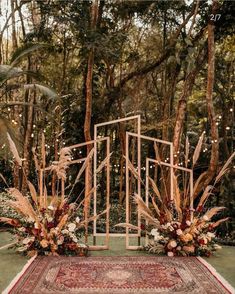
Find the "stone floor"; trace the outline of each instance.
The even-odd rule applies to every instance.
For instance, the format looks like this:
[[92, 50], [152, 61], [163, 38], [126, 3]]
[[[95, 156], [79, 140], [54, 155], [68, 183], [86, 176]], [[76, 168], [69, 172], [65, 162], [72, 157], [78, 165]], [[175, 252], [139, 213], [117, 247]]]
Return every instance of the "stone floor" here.
[[[22, 268], [28, 259], [14, 252], [13, 250], [4, 249], [0, 251], [0, 293], [7, 286], [14, 277]], [[216, 255], [206, 259], [232, 286], [235, 287], [235, 247], [224, 246]], [[90, 255], [97, 256], [119, 256], [142, 255], [149, 254], [141, 251], [131, 251], [125, 249], [125, 239], [122, 237], [112, 237], [110, 240], [110, 249], [102, 251], [92, 251]], [[9, 234], [5, 233], [0, 233], [0, 247], [11, 242]], [[101, 245], [103, 240], [101, 238], [97, 243]]]

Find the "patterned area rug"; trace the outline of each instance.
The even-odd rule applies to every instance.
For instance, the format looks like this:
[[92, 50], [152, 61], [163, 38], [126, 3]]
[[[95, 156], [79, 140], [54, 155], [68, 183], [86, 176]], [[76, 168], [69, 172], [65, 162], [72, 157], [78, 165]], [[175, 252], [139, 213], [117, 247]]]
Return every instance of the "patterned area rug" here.
[[119, 294], [142, 293], [146, 294], [161, 293], [213, 293], [218, 294], [231, 293], [211, 272], [201, 261], [196, 258], [189, 258], [179, 257], [173, 258], [167, 257], [145, 256], [138, 257], [133, 257], [38, 257], [32, 262], [18, 279], [12, 288], [4, 293], [14, 293], [57, 294], [73, 294], [77, 293], [82, 294], [91, 294], [95, 293], [100, 294], [108, 293], [113, 294]]

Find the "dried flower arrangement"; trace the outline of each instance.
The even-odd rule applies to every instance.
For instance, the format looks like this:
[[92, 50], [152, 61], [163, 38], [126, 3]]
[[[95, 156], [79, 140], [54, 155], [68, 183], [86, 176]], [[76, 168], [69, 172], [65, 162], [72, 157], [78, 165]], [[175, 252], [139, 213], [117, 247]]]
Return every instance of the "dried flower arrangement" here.
[[[169, 256], [193, 256], [197, 255], [204, 256], [210, 256], [212, 252], [220, 248], [215, 242], [215, 229], [222, 223], [228, 220], [228, 218], [224, 218], [213, 222], [213, 218], [226, 207], [218, 207], [206, 208], [206, 202], [213, 193], [215, 186], [228, 171], [230, 165], [235, 155], [235, 151], [227, 161], [218, 174], [213, 185], [207, 186], [201, 196], [194, 199], [194, 208], [196, 206], [193, 216], [190, 216], [190, 206], [189, 185], [188, 181], [184, 181], [183, 185], [178, 181], [177, 174], [174, 175], [174, 187], [173, 210], [169, 203], [169, 199], [159, 190], [157, 185], [153, 179], [149, 177], [149, 181], [155, 195], [150, 195], [152, 201], [148, 206], [139, 195], [134, 195], [134, 201], [137, 205], [137, 210], [141, 216], [146, 221], [146, 225], [142, 224], [141, 229], [144, 230], [148, 237], [148, 244], [143, 248], [150, 252], [160, 254], [165, 254]], [[193, 167], [198, 160], [203, 140], [203, 134], [200, 138], [193, 155]], [[117, 225], [134, 230], [139, 228], [131, 224], [122, 223]], [[134, 167], [129, 162], [129, 168], [135, 178], [139, 177]], [[187, 143], [185, 159], [187, 165], [189, 153], [188, 140]], [[155, 153], [160, 167], [161, 159], [155, 145]], [[163, 181], [165, 181], [165, 187], [168, 179], [161, 175]], [[194, 185], [194, 192], [198, 182], [197, 180]], [[140, 179], [142, 184], [142, 179]]]
[[[42, 134], [41, 155], [41, 162], [39, 161], [34, 149], [34, 159], [38, 177], [39, 194], [36, 190], [33, 184], [27, 180], [30, 195], [23, 195], [17, 188], [9, 188], [0, 201], [1, 211], [0, 222], [5, 223], [9, 225], [8, 231], [15, 236], [16, 240], [11, 247], [17, 248], [17, 251], [25, 253], [30, 256], [37, 254], [50, 255], [58, 255], [62, 254], [71, 255], [82, 255], [87, 254], [88, 246], [81, 242], [81, 238], [84, 234], [84, 229], [90, 222], [108, 211], [104, 211], [98, 215], [84, 219], [83, 207], [85, 200], [93, 194], [94, 188], [89, 192], [79, 204], [76, 202], [69, 204], [68, 199], [65, 195], [65, 188], [66, 172], [71, 162], [71, 148], [67, 147], [60, 150], [60, 157], [57, 162], [53, 162], [51, 166], [46, 167], [45, 142], [44, 136]], [[57, 189], [56, 196], [48, 197], [46, 184], [46, 175], [51, 172], [56, 174], [58, 181], [61, 185], [61, 189]], [[24, 174], [24, 168], [16, 147], [10, 136], [8, 135], [9, 144], [15, 160], [22, 169]], [[86, 168], [92, 154], [90, 153], [87, 157], [78, 173], [75, 182], [78, 182], [83, 172]], [[106, 163], [103, 161], [100, 171]]]

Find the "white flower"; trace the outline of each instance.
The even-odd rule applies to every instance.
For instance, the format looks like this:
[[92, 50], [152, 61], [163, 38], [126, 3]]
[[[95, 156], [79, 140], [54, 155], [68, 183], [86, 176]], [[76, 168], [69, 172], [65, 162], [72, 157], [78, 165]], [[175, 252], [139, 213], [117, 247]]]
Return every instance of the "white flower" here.
[[66, 229], [64, 229], [60, 232], [63, 234], [69, 234], [69, 231]]
[[80, 248], [81, 247], [85, 248], [88, 247], [84, 244], [80, 243], [78, 244]]
[[170, 224], [169, 229], [172, 233], [174, 230], [174, 229]]
[[173, 257], [174, 255], [174, 253], [173, 252], [169, 252], [167, 253], [168, 257]]
[[49, 216], [47, 218], [48, 222], [52, 222], [53, 221], [53, 217]]
[[159, 233], [158, 229], [152, 229], [150, 234], [153, 236], [158, 235], [159, 235]]
[[34, 241], [35, 237], [28, 237], [24, 239], [23, 239], [22, 243], [26, 245], [27, 244], [33, 241]]
[[54, 208], [51, 204], [50, 206], [49, 204], [48, 209], [53, 211], [54, 209]]
[[172, 249], [173, 248], [177, 247], [177, 244], [175, 240], [171, 240], [169, 243], [169, 245]]
[[214, 244], [214, 248], [215, 250], [219, 250], [223, 248], [219, 245], [217, 244]]
[[63, 244], [64, 240], [64, 238], [65, 237], [61, 236], [60, 237], [57, 241], [58, 246], [59, 245]]
[[208, 232], [207, 235], [207, 237], [211, 238], [215, 238], [215, 234], [211, 232]]
[[179, 236], [183, 234], [182, 230], [181, 229], [177, 229], [176, 232], [177, 235]]
[[176, 249], [178, 251], [182, 250], [181, 249], [181, 246], [177, 246]]
[[30, 217], [26, 220], [30, 223], [33, 223], [34, 221], [34, 219]]
[[36, 221], [34, 224], [34, 228], [37, 229], [39, 228], [38, 223]]
[[77, 216], [75, 220], [78, 224], [80, 222], [80, 218], [78, 217]]
[[208, 221], [209, 220], [208, 216], [204, 215], [202, 218], [204, 221]]
[[21, 232], [25, 232], [26, 231], [25, 227], [21, 227], [17, 229]]
[[72, 238], [73, 242], [77, 243], [78, 241], [77, 237], [76, 236]]
[[188, 219], [186, 222], [187, 226], [190, 226], [191, 224], [191, 223]]
[[74, 232], [76, 228], [76, 224], [72, 223], [69, 223], [68, 225], [68, 229], [70, 232]]

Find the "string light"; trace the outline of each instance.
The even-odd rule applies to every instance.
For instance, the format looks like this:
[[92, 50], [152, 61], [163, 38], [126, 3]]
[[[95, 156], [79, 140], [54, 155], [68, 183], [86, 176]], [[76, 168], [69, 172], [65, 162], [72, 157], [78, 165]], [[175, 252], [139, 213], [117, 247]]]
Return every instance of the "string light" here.
[[31, 135], [32, 139], [34, 136], [33, 132]]
[[227, 125], [226, 130], [230, 130], [230, 127], [228, 126]]
[[233, 108], [230, 108], [230, 112], [233, 112]]

